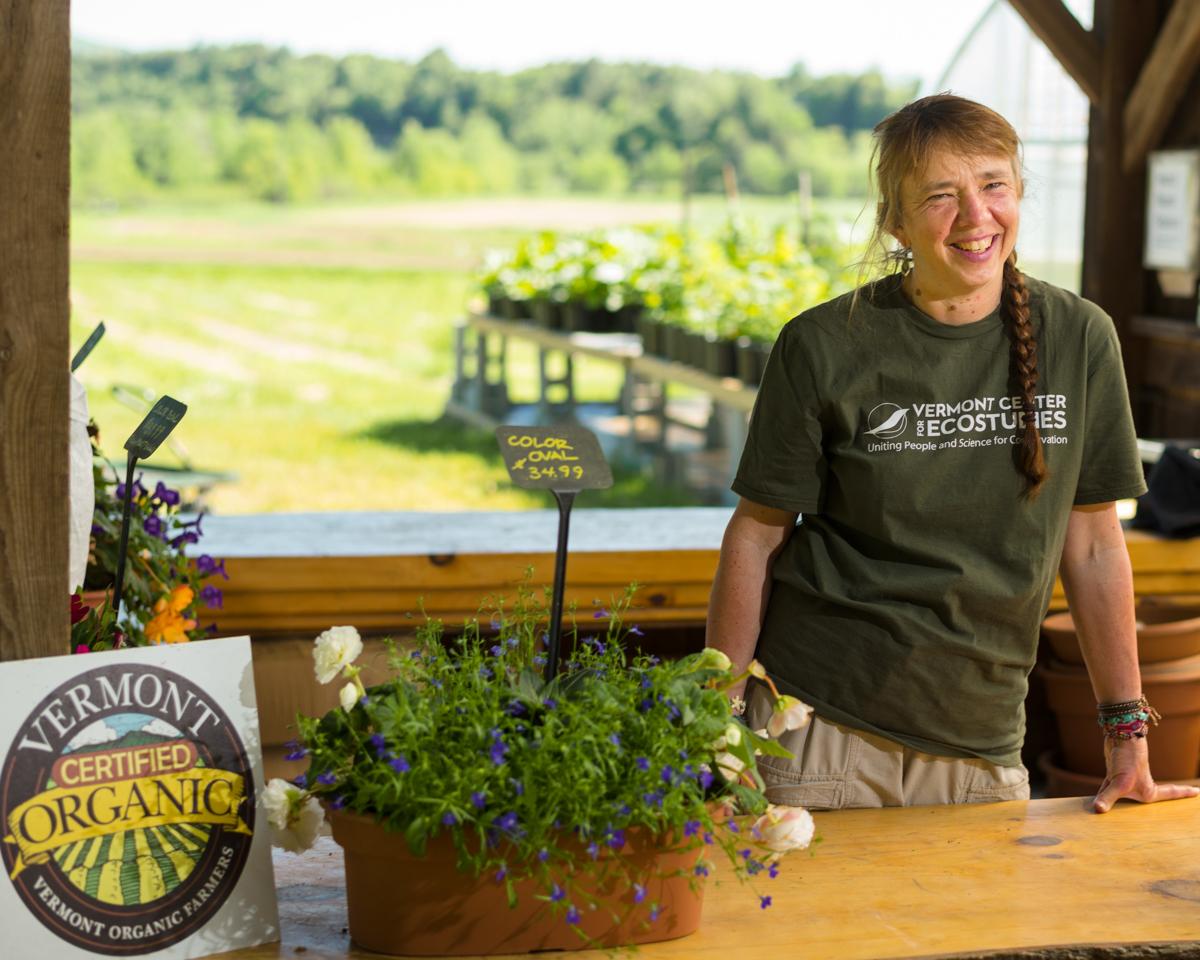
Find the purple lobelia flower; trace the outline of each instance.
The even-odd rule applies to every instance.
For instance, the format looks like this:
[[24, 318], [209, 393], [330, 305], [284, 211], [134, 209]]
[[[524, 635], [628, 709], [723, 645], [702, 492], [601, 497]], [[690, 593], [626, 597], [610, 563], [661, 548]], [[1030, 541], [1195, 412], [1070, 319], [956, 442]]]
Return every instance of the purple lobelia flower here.
[[394, 758], [389, 762], [389, 766], [398, 773], [407, 773], [411, 768], [409, 763], [402, 753]]
[[200, 598], [203, 604], [208, 607], [220, 609], [223, 605], [223, 592], [218, 588], [211, 585], [205, 585], [200, 592]]
[[160, 480], [156, 485], [153, 496], [165, 504], [171, 506], [178, 505], [180, 501], [180, 496], [178, 492], [170, 489]]

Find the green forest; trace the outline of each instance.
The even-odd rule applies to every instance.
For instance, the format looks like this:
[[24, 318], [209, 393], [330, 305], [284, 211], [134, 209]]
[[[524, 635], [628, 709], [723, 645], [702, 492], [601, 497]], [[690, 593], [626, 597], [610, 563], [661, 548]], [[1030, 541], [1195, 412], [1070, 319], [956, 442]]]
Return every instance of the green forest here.
[[74, 202], [87, 206], [127, 205], [162, 197], [242, 197], [281, 203], [374, 196], [427, 197], [510, 195], [717, 193], [729, 167], [744, 192], [768, 195], [792, 194], [804, 175], [816, 197], [866, 196], [870, 128], [915, 93], [916, 83], [891, 84], [876, 72], [815, 77], [798, 64], [782, 78], [646, 64], [556, 63], [508, 74], [464, 69], [439, 50], [414, 63], [367, 56], [302, 56], [256, 45], [138, 54], [80, 48], [74, 54], [72, 179]]

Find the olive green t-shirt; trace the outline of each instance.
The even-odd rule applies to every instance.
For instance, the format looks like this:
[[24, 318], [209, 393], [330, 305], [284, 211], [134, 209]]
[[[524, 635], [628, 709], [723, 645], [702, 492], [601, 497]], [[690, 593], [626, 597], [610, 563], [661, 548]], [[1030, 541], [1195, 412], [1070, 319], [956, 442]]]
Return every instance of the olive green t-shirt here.
[[1102, 309], [1066, 291], [1027, 277], [1038, 355], [1037, 419], [1049, 474], [1040, 495], [1032, 504], [1020, 497], [1024, 483], [1014, 464], [1022, 402], [1010, 376], [1010, 343], [999, 313], [957, 327], [936, 322], [907, 301], [893, 276], [862, 290], [851, 314], [850, 294], [805, 312], [784, 327], [771, 353], [732, 490], [748, 500], [804, 515], [773, 566], [773, 584], [757, 655], [782, 689], [807, 701], [830, 720], [879, 734], [935, 756], [975, 756], [1009, 767], [1020, 763], [1028, 675], [1034, 663], [1039, 625], [1048, 606], [1071, 507], [1140, 495], [1145, 489], [1115, 329]]

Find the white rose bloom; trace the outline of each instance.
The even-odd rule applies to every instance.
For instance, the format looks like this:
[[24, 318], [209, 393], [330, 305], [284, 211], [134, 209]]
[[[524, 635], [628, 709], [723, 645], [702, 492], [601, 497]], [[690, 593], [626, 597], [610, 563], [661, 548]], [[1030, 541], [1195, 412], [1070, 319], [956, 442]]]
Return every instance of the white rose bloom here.
[[293, 785], [281, 778], [274, 778], [265, 787], [260, 796], [261, 802], [266, 812], [267, 818], [271, 826], [279, 830], [286, 829], [290, 808], [290, 799], [293, 794], [299, 795], [299, 790]]
[[362, 653], [363, 645], [358, 631], [352, 626], [335, 626], [325, 631], [316, 638], [313, 651], [315, 676], [320, 683], [328, 683], [344, 669], [352, 664]]
[[815, 827], [811, 814], [803, 808], [771, 805], [766, 812], [754, 824], [755, 835], [765, 847], [777, 853], [784, 853], [792, 850], [808, 848], [813, 838]]
[[735, 781], [746, 766], [742, 760], [731, 753], [725, 752], [716, 755], [715, 761], [722, 776], [728, 781]]
[[732, 669], [732, 664], [728, 656], [722, 651], [712, 647], [707, 647], [702, 652], [698, 661], [698, 665], [704, 668], [728, 671]]
[[767, 724], [767, 730], [770, 737], [777, 738], [787, 731], [801, 729], [809, 722], [813, 708], [794, 697], [783, 695], [776, 700], [773, 713]]
[[357, 686], [352, 682], [348, 682], [343, 686], [339, 692], [339, 698], [342, 708], [347, 711], [351, 711], [358, 700], [358, 693]]
[[324, 823], [324, 811], [316, 797], [309, 797], [301, 806], [294, 816], [290, 828], [274, 831], [273, 843], [286, 851], [296, 853], [311, 849], [321, 831]]

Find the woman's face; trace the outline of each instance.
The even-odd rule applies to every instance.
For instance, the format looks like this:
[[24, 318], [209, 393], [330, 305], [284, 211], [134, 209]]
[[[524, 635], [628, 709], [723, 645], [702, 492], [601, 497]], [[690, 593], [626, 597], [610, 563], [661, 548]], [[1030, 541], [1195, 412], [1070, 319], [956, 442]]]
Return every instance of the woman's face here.
[[1018, 232], [1021, 185], [1011, 158], [1001, 155], [966, 157], [943, 150], [935, 152], [924, 170], [905, 178], [902, 188], [900, 221], [891, 233], [912, 252], [913, 280], [927, 299], [993, 297], [998, 302], [1003, 282], [1003, 265], [1015, 246]]

